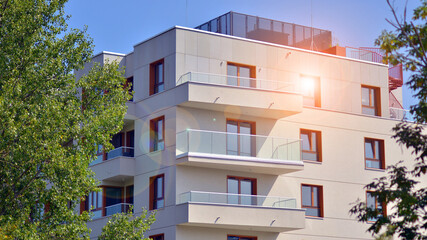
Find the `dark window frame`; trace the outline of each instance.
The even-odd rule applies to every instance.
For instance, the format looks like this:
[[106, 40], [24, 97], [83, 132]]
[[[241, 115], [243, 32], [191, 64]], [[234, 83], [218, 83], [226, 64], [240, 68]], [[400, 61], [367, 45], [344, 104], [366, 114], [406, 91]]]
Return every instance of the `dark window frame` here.
[[[150, 120], [150, 152], [160, 151], [164, 150], [165, 146], [165, 116], [161, 116]], [[159, 133], [158, 126], [158, 122], [161, 121], [162, 121], [162, 140], [159, 140], [158, 131]], [[159, 143], [162, 142], [163, 142], [163, 147], [161, 150], [159, 147]]]
[[[365, 169], [385, 170], [385, 149], [384, 140], [380, 139], [371, 138], [365, 137], [364, 140], [364, 159]], [[369, 141], [373, 150], [374, 158], [368, 158], [366, 154], [367, 154], [366, 147], [366, 143]], [[367, 167], [367, 161], [372, 161], [379, 162], [380, 167], [378, 168], [371, 167]], [[378, 152], [376, 151], [375, 146], [375, 142], [376, 142], [380, 143], [378, 145], [379, 147]], [[376, 159], [376, 155], [378, 154], [379, 159]]]
[[[361, 100], [362, 111], [363, 113], [363, 108], [375, 109], [375, 115], [373, 116], [381, 116], [381, 106], [380, 89], [379, 87], [363, 85], [361, 85], [361, 96], [363, 99], [363, 88], [369, 89], [369, 105], [364, 105], [362, 101]], [[374, 93], [374, 96], [372, 96], [371, 91], [372, 89]], [[368, 115], [370, 114], [365, 114]]]
[[[250, 125], [251, 127], [251, 132], [250, 134], [255, 136], [256, 134], [256, 122], [237, 119], [226, 118], [226, 133], [235, 134], [237, 134], [238, 137], [237, 148], [238, 155], [236, 156], [243, 156], [241, 155], [240, 142], [240, 138], [238, 134], [240, 134], [240, 124], [242, 123], [246, 123]], [[236, 122], [237, 124], [237, 133], [228, 132], [227, 130], [227, 126], [229, 123], [230, 122]], [[253, 158], [256, 154], [256, 138], [251, 138], [251, 155]], [[227, 152], [228, 150], [228, 138], [226, 138], [226, 142]]]
[[[319, 216], [317, 216], [307, 215], [307, 211], [306, 213], [306, 217], [324, 218], [324, 212], [323, 193], [323, 186], [319, 185], [307, 184], [301, 184], [301, 207], [304, 208], [318, 209], [319, 211]], [[312, 206], [307, 205], [303, 205], [303, 190], [302, 192], [303, 187], [310, 187], [311, 191], [311, 202], [313, 203], [314, 196], [314, 192], [313, 189], [316, 188], [317, 188], [318, 198], [318, 206], [310, 205]]]
[[[322, 162], [322, 136], [321, 131], [315, 130], [304, 129], [300, 129], [300, 138], [302, 139], [301, 135], [304, 134], [306, 134], [307, 135], [310, 142], [309, 144], [310, 146], [310, 150], [303, 150], [302, 147], [303, 147], [301, 143], [301, 152], [305, 152], [315, 154], [317, 155], [317, 159], [316, 161], [304, 159], [301, 159], [305, 161], [316, 162]], [[315, 133], [316, 135], [316, 151], [313, 150], [312, 133]]]
[[[387, 206], [385, 202], [379, 202], [377, 197], [374, 197], [375, 203], [375, 209], [378, 209], [378, 205], [381, 205], [382, 209], [381, 214], [382, 215], [385, 217], [387, 216]], [[368, 194], [373, 193], [373, 191], [366, 191], [365, 195], [366, 203], [367, 208], [368, 206]], [[374, 222], [377, 220], [375, 219], [371, 219], [373, 220], [368, 219], [368, 222]]]
[[[161, 174], [154, 176], [150, 177], [149, 182], [150, 180], [150, 194], [149, 192], [150, 197], [149, 210], [161, 209], [165, 207], [165, 174]], [[160, 198], [157, 197], [157, 190], [158, 188], [157, 183], [158, 185], [157, 179], [160, 179], [158, 178], [162, 178], [162, 193]], [[158, 203], [157, 202], [161, 200], [163, 200], [163, 205], [162, 207], [158, 207], [157, 205]]]
[[[237, 78], [237, 86], [241, 86], [240, 79], [240, 68], [247, 68], [249, 69], [250, 87], [252, 88], [256, 87], [256, 66], [243, 64], [234, 62], [227, 62], [227, 76], [232, 76]], [[231, 75], [230, 75], [228, 71], [228, 66], [231, 65], [237, 67], [237, 76]]]
[[[162, 92], [165, 90], [164, 85], [165, 81], [165, 77], [164, 72], [165, 74], [165, 69], [164, 58], [159, 60], [158, 60], [150, 64], [150, 95], [151, 95]], [[158, 65], [162, 65], [162, 69], [161, 80], [157, 75], [157, 66], [160, 66]], [[162, 86], [163, 86], [163, 90], [159, 91], [159, 87]]]

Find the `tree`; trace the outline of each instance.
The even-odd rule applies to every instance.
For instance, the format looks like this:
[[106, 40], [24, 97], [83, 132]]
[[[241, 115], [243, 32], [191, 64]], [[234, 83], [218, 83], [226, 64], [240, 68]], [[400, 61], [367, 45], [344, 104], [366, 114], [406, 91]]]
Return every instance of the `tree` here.
[[[384, 31], [375, 42], [386, 52], [385, 62], [393, 64], [402, 63], [406, 70], [411, 71], [412, 74], [406, 84], [413, 90], [419, 103], [410, 107], [410, 112], [414, 117], [414, 123], [404, 122], [400, 123], [392, 130], [396, 133], [393, 137], [400, 144], [411, 150], [415, 158], [412, 166], [406, 166], [401, 162], [389, 167], [386, 176], [376, 179], [365, 187], [372, 192], [379, 202], [385, 203], [392, 207], [391, 211], [387, 216], [383, 216], [378, 210], [369, 208], [363, 203], [356, 204], [349, 212], [356, 215], [359, 221], [366, 222], [370, 219], [377, 219], [367, 230], [373, 234], [382, 233], [381, 238], [397, 235], [404, 239], [427, 239], [427, 188], [424, 184], [427, 167], [426, 161], [427, 153], [427, 136], [424, 130], [426, 122], [427, 112], [427, 57], [426, 53], [427, 45], [427, 26], [426, 22], [427, 12], [427, 0], [421, 0], [421, 6], [415, 8], [411, 22], [406, 20], [406, 6], [403, 19], [399, 17], [393, 5], [387, 0], [394, 17], [394, 21], [387, 21], [394, 27], [394, 31]], [[424, 178], [424, 183], [420, 182]]]
[[151, 225], [155, 220], [155, 213], [150, 214], [147, 218], [147, 210], [143, 209], [143, 210], [140, 216], [133, 216], [133, 210], [131, 206], [127, 213], [117, 213], [112, 216], [108, 222], [103, 228], [99, 240], [149, 240], [149, 238], [144, 238], [144, 233], [149, 230]]
[[[123, 76], [117, 64], [96, 65], [82, 78], [76, 79], [73, 73], [73, 69], [82, 69], [92, 54], [92, 43], [84, 30], [68, 29], [67, 24], [68, 16], [64, 16], [64, 5], [67, 0], [0, 0], [0, 238], [16, 239], [66, 239], [87, 238], [89, 231], [86, 226], [88, 214], [77, 215], [73, 210], [81, 199], [91, 191], [97, 190], [92, 171], [87, 166], [94, 159], [97, 146], [101, 143], [107, 150], [112, 146], [109, 142], [112, 135], [120, 131], [126, 111], [125, 103], [130, 97]], [[85, 90], [82, 98], [81, 89]]]

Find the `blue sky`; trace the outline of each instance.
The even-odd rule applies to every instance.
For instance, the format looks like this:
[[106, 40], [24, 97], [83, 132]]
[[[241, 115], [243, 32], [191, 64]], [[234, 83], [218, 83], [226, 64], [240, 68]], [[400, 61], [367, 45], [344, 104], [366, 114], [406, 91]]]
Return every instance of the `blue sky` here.
[[[362, 47], [374, 46], [374, 42], [383, 29], [392, 29], [385, 19], [392, 19], [391, 12], [385, 0], [256, 0], [213, 0], [209, 1], [201, 0], [124, 0], [120, 1], [114, 0], [70, 0], [66, 6], [66, 14], [72, 15], [68, 26], [75, 28], [83, 28], [86, 24], [89, 35], [93, 38], [95, 46], [94, 53], [105, 51], [128, 53], [132, 51], [135, 44], [176, 25], [188, 27], [194, 27], [229, 11], [234, 11], [262, 17], [324, 29], [332, 31], [333, 41], [341, 46]], [[404, 108], [416, 103], [409, 90], [404, 88]], [[419, 0], [408, 0], [408, 15], [412, 13], [412, 9], [419, 4]], [[399, 12], [403, 12], [403, 7], [406, 0], [393, 0]], [[405, 74], [406, 79], [409, 74]]]

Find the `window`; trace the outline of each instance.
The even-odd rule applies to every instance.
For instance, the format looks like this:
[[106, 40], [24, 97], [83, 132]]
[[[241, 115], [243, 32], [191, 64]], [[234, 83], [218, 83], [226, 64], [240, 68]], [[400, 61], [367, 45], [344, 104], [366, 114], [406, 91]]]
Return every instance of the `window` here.
[[[228, 176], [227, 181], [227, 192], [232, 194], [255, 195], [256, 195], [256, 179], [250, 178], [238, 177], [232, 176]], [[247, 196], [229, 195], [228, 198], [228, 203], [230, 204], [249, 205], [254, 205], [256, 202], [256, 197], [251, 196]]]
[[302, 147], [301, 145], [302, 153], [302, 159], [305, 160], [321, 162], [322, 161], [321, 152], [321, 132], [319, 131], [315, 131], [311, 130], [301, 129], [300, 132], [300, 136], [302, 140]]
[[303, 76], [301, 77], [303, 100], [303, 106], [321, 107], [320, 86], [320, 81], [318, 78]]
[[162, 59], [150, 64], [150, 95], [151, 95], [164, 91], [164, 59]]
[[[367, 207], [371, 209], [372, 210], [377, 210], [379, 214], [377, 215], [379, 216], [384, 215], [385, 217], [386, 213], [386, 207], [385, 203], [382, 203], [378, 201], [378, 198], [373, 195], [373, 192], [366, 191], [366, 201]], [[370, 221], [375, 221], [378, 219], [376, 218], [371, 218], [367, 220]]]
[[103, 216], [103, 192], [102, 190], [98, 192], [90, 192], [89, 194], [84, 201], [81, 202], [80, 207], [80, 214], [84, 211], [91, 211], [93, 214], [93, 218], [99, 218]]
[[150, 120], [150, 152], [162, 150], [164, 149], [164, 139], [165, 135], [164, 130], [165, 126], [164, 121], [164, 116], [158, 118]]
[[128, 78], [127, 77], [126, 86], [129, 86], [130, 84], [129, 93], [132, 97], [130, 100], [129, 98], [129, 101], [133, 101], [133, 97], [133, 93], [132, 93], [134, 88], [133, 81], [133, 76]]
[[150, 239], [155, 240], [164, 240], [164, 234], [159, 234], [157, 235], [153, 235], [149, 237]]
[[255, 135], [255, 123], [251, 122], [236, 120], [227, 120], [227, 155], [250, 156], [255, 156], [255, 137], [250, 135]]
[[227, 84], [233, 86], [254, 87], [256, 86], [256, 82], [255, 67], [253, 66], [244, 65], [233, 63], [228, 63], [227, 66]]
[[162, 174], [150, 178], [150, 210], [158, 209], [164, 207], [164, 174]]
[[382, 140], [377, 139], [365, 138], [365, 167], [367, 168], [380, 169], [385, 169], [384, 150], [384, 141]]
[[105, 197], [105, 211], [104, 216], [110, 216], [116, 213], [120, 212], [124, 212], [124, 208], [123, 210], [124, 205], [120, 203], [124, 203], [123, 198], [123, 190], [125, 190], [121, 187], [104, 187]]
[[227, 238], [227, 240], [257, 240], [257, 237], [244, 236], [228, 235]]
[[365, 114], [375, 116], [381, 116], [380, 105], [380, 96], [379, 92], [380, 92], [379, 88], [375, 87], [362, 86], [362, 113]]
[[302, 208], [306, 208], [306, 216], [321, 217], [323, 217], [323, 190], [322, 186], [308, 185], [302, 185]]
[[126, 187], [126, 194], [125, 203], [129, 204], [133, 204], [134, 202], [134, 185], [131, 185]]

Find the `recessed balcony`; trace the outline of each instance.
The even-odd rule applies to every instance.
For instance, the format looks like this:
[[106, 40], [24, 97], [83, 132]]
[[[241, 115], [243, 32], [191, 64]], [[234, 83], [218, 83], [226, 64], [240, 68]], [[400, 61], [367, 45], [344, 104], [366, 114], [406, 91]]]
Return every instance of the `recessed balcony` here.
[[90, 165], [91, 169], [95, 172], [96, 178], [103, 182], [105, 180], [110, 181], [117, 181], [122, 182], [130, 179], [134, 177], [135, 169], [134, 148], [130, 147], [118, 147], [105, 154], [99, 155]]
[[207, 227], [247, 230], [270, 232], [283, 232], [305, 228], [305, 210], [296, 207], [296, 199], [292, 198], [237, 194], [204, 192], [191, 191], [179, 195], [177, 199], [176, 215], [177, 224], [181, 225]]
[[176, 84], [186, 88], [186, 101], [181, 102], [180, 105], [190, 107], [206, 109], [217, 111], [239, 113], [246, 115], [261, 116], [277, 119], [302, 112], [303, 99], [300, 93], [300, 88], [297, 82], [289, 81], [274, 81], [250, 78], [204, 73], [190, 72], [180, 77]]
[[176, 134], [176, 153], [177, 165], [193, 166], [240, 171], [269, 174], [278, 175], [303, 170], [304, 165], [301, 159], [300, 140], [276, 137], [211, 131], [195, 130], [190, 129]]

